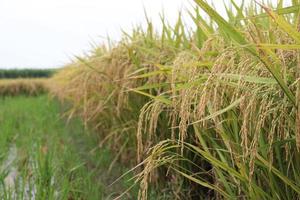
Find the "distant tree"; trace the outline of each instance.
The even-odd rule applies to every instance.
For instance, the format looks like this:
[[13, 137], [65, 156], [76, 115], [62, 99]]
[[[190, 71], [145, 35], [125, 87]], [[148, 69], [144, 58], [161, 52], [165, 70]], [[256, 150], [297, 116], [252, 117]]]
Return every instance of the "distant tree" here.
[[24, 78], [45, 78], [50, 77], [54, 74], [56, 70], [54, 69], [0, 69], [0, 79], [5, 79]]

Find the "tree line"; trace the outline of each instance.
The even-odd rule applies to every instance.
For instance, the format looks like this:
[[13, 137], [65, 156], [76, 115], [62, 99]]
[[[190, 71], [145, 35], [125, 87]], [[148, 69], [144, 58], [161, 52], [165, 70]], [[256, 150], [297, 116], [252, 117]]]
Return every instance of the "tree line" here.
[[44, 78], [51, 77], [54, 73], [57, 70], [53, 69], [0, 69], [0, 79], [5, 79], [24, 78]]

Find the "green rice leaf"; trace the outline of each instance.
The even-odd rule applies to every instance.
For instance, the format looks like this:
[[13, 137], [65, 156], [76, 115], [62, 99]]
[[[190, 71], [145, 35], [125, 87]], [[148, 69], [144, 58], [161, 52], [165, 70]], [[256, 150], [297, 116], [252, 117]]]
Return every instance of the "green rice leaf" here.
[[[193, 0], [217, 23], [220, 29], [221, 29], [229, 35], [232, 39], [234, 41], [244, 48], [261, 61], [270, 72], [276, 80], [279, 85], [290, 100], [293, 104], [295, 107], [296, 105], [296, 100], [294, 95], [284, 81], [281, 76], [281, 72], [277, 69], [279, 68], [273, 66], [273, 64], [268, 61], [265, 57], [260, 56], [254, 48], [252, 48], [250, 43], [246, 41], [246, 40], [240, 32], [231, 25], [223, 18], [213, 9], [203, 0]], [[291, 27], [286, 25], [286, 22], [279, 19], [278, 21], [281, 25], [289, 30], [291, 29], [293, 30]], [[277, 19], [275, 14], [274, 13], [272, 13], [276, 20]], [[299, 42], [300, 40], [300, 35], [299, 37]], [[299, 35], [299, 33], [296, 34]]]
[[285, 183], [295, 190], [298, 193], [300, 193], [300, 188], [299, 186], [294, 184], [289, 178], [284, 175], [277, 169], [271, 164], [261, 156], [259, 155], [257, 155], [257, 159], [267, 168], [270, 168], [273, 173], [277, 176]]
[[267, 13], [280, 28], [288, 34], [299, 44], [300, 44], [300, 33], [292, 26], [281, 16], [280, 16], [274, 12], [270, 9], [265, 6], [261, 5], [263, 8]]
[[[286, 7], [284, 8], [280, 8], [273, 11], [274, 12], [278, 14], [276, 15], [281, 15], [295, 13], [299, 12], [300, 8], [300, 5], [295, 5], [293, 6]], [[269, 16], [268, 13], [264, 13], [256, 15], [243, 18], [241, 18], [242, 21], [242, 19], [259, 18], [264, 18]]]
[[188, 175], [188, 174], [181, 171], [173, 167], [172, 168], [172, 169], [181, 175], [194, 182], [204, 187], [209, 188], [218, 192], [228, 199], [232, 199], [234, 197], [232, 197], [220, 188], [214, 185], [207, 182], [203, 181], [198, 178], [193, 177], [195, 176]]
[[[134, 90], [138, 90], [138, 91], [142, 90], [155, 89], [165, 87], [170, 85], [170, 83], [159, 83], [155, 84], [146, 84], [142, 86], [132, 89]], [[132, 90], [131, 88], [130, 90]]]
[[242, 98], [240, 98], [238, 99], [225, 108], [214, 113], [213, 113], [210, 115], [200, 120], [196, 121], [192, 123], [191, 124], [191, 125], [194, 124], [202, 122], [208, 120], [212, 119], [224, 113], [225, 113], [230, 110], [234, 108], [238, 105], [239, 105], [242, 100]]
[[148, 77], [156, 76], [158, 75], [167, 73], [167, 71], [163, 70], [156, 70], [158, 71], [153, 71], [139, 75], [130, 77], [132, 79], [149, 78]]
[[220, 76], [228, 78], [234, 80], [238, 81], [240, 80], [251, 83], [260, 84], [274, 84], [278, 83], [272, 78], [268, 78], [255, 76], [250, 76], [239, 74], [220, 74]]
[[143, 92], [139, 90], [133, 89], [131, 89], [129, 90], [139, 94], [149, 97], [152, 99], [159, 101], [165, 104], [169, 105], [173, 102], [172, 101], [163, 96], [155, 96], [145, 92]]
[[291, 50], [296, 49], [300, 49], [300, 44], [272, 44], [260, 43], [255, 46], [260, 49], [262, 48], [275, 49]]

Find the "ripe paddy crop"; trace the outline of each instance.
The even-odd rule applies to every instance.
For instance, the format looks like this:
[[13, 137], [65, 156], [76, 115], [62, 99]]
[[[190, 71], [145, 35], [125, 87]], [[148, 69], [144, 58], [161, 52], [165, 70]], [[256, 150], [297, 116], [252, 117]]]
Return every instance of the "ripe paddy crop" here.
[[82, 118], [85, 126], [100, 138], [100, 146], [105, 143], [114, 152], [115, 158], [112, 163], [117, 161], [127, 166], [132, 166], [136, 182], [140, 187], [138, 199], [152, 198], [151, 191], [156, 191], [165, 199], [298, 199], [300, 195], [299, 169], [300, 165], [300, 81], [300, 33], [299, 0], [289, 0], [289, 7], [284, 7], [284, 0], [263, 5], [256, 3], [237, 5], [233, 0], [230, 7], [226, 7], [227, 17], [223, 17], [203, 0], [195, 0], [194, 8], [188, 12], [196, 27], [192, 30], [186, 27], [180, 15], [176, 24], [171, 27], [162, 15], [162, 32], [157, 32], [148, 18], [148, 29], [137, 28], [131, 33], [124, 33], [123, 39], [113, 46], [101, 46], [95, 49], [90, 56], [81, 58], [58, 72], [51, 80], [50, 89], [52, 95], [64, 102], [71, 103], [68, 113], [71, 118], [76, 115]]
[[41, 78], [23, 79], [19, 78], [21, 79], [0, 79], [0, 96], [14, 96], [23, 95], [36, 96], [40, 94], [46, 93], [48, 90], [48, 79], [46, 78]]

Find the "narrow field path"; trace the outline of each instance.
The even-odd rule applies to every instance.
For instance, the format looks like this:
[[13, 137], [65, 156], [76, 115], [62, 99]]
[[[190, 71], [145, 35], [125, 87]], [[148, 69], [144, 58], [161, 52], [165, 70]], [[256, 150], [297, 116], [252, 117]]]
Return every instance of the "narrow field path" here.
[[[112, 186], [108, 186], [112, 181], [127, 170], [117, 165], [111, 174], [106, 174], [110, 164], [113, 159], [108, 150], [104, 149], [100, 150], [97, 146], [97, 139], [91, 134], [86, 131], [82, 123], [79, 119], [73, 119], [68, 123], [61, 117], [60, 104], [54, 100], [49, 100], [48, 96], [39, 96], [37, 97], [8, 97], [0, 100], [0, 199], [21, 199], [69, 199], [93, 199], [97, 200], [102, 199], [112, 199], [118, 195], [133, 183], [132, 182], [122, 181]], [[135, 199], [136, 191], [123, 197], [123, 199]]]

